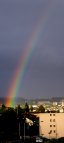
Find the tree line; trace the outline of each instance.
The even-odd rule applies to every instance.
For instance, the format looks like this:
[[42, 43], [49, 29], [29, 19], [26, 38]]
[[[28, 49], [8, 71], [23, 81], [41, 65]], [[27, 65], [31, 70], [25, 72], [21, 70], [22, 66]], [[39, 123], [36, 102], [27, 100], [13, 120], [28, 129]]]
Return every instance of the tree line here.
[[[23, 108], [19, 107], [21, 106], [19, 105], [15, 108], [10, 108], [12, 107], [6, 108], [5, 104], [4, 106], [3, 104], [2, 107], [0, 109], [0, 142], [2, 141], [4, 143], [6, 141], [13, 140], [17, 140], [21, 138], [24, 139], [24, 136], [28, 136], [32, 137], [30, 136], [35, 136], [39, 134], [39, 119], [29, 111], [29, 107], [27, 103], [25, 103], [25, 107]], [[30, 123], [26, 121], [26, 119], [30, 119], [28, 120], [33, 122], [33, 124], [30, 124]]]

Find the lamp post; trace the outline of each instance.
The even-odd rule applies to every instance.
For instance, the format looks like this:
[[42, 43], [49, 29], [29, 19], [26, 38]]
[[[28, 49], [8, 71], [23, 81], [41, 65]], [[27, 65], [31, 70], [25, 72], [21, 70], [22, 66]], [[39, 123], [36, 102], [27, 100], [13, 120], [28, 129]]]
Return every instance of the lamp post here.
[[23, 139], [25, 142], [25, 117], [23, 117]]
[[18, 122], [18, 131], [19, 139], [21, 139], [20, 130], [21, 129], [20, 124], [19, 116], [18, 111], [18, 107], [17, 109], [17, 114], [18, 118], [17, 116]]
[[19, 139], [20, 137], [20, 121], [19, 123]]
[[25, 140], [25, 120], [24, 122], [24, 142]]

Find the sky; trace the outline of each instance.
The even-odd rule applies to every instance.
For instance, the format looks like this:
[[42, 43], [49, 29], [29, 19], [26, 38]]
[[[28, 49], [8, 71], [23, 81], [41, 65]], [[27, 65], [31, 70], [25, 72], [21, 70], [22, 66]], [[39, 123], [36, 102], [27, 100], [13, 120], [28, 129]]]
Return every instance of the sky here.
[[[38, 25], [40, 28], [40, 33], [35, 37], [36, 41], [33, 53], [31, 58], [23, 81], [23, 85], [22, 86], [20, 81], [20, 86], [18, 92], [18, 96], [29, 99], [36, 98], [42, 98], [63, 97], [64, 95], [64, 0], [5, 0], [0, 0], [0, 96], [5, 98], [8, 94], [8, 90], [10, 87], [11, 81], [13, 81], [13, 77], [15, 73], [19, 61], [19, 57], [22, 57], [23, 51], [23, 50], [26, 51], [27, 46], [26, 46], [30, 40], [31, 35], [35, 30], [36, 26], [38, 29]], [[41, 17], [41, 21], [39, 26], [39, 23], [39, 21]]]

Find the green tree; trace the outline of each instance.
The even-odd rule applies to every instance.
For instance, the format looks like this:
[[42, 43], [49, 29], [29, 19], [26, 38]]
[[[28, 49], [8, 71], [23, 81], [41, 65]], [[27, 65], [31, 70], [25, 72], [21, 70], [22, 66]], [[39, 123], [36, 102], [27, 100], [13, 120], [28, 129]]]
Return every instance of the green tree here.
[[43, 105], [40, 105], [36, 112], [43, 113], [45, 112], [45, 107], [44, 109]]
[[29, 113], [29, 106], [26, 101], [25, 106], [25, 112], [28, 113]]
[[11, 139], [9, 140], [16, 138], [17, 134], [17, 118], [16, 113], [12, 108], [11, 110], [9, 109], [4, 112], [3, 113], [0, 118], [0, 133], [2, 133], [2, 139], [4, 140], [6, 140]]
[[18, 116], [20, 116], [23, 112], [23, 110], [20, 106], [19, 104], [16, 109], [15, 109]]
[[6, 107], [3, 103], [0, 109], [0, 113], [2, 113], [6, 111]]
[[33, 112], [33, 108], [31, 104], [30, 111], [31, 112]]

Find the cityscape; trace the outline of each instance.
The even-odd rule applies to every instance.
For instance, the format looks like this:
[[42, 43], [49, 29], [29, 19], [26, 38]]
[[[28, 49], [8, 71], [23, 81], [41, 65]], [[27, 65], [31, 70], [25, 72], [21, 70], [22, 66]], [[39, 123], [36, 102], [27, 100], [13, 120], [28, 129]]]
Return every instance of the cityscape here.
[[[14, 107], [8, 107], [4, 104], [0, 103], [0, 142], [3, 143], [10, 143], [21, 142], [19, 143], [28, 142], [39, 142], [48, 143], [55, 142], [62, 143], [64, 140], [64, 127], [63, 123], [64, 117], [64, 99], [60, 100], [60, 98], [56, 98], [55, 97], [56, 101], [42, 100], [37, 99], [28, 101], [25, 100], [23, 104], [23, 102], [21, 98], [21, 104], [17, 103]], [[3, 102], [3, 101], [4, 100], [0, 101]]]
[[64, 1], [62, 0], [1, 0], [0, 3], [0, 143], [64, 143]]

